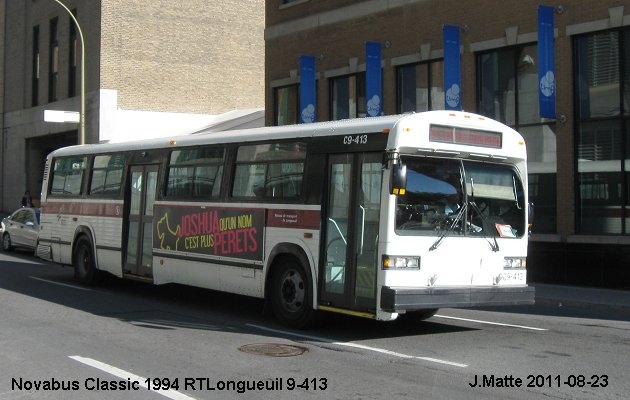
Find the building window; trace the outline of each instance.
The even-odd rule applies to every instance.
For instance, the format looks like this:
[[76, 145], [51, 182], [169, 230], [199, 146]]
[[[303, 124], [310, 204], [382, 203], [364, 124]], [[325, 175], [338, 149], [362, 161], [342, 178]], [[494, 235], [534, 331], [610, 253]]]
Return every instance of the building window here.
[[39, 92], [40, 70], [40, 57], [39, 42], [40, 38], [39, 31], [39, 26], [35, 26], [33, 29], [32, 48], [33, 49], [32, 56], [32, 92], [31, 96], [32, 98], [31, 104], [33, 107], [39, 105]]
[[419, 112], [440, 109], [444, 109], [443, 68], [443, 61], [434, 61], [423, 63], [399, 66], [396, 71], [397, 75], [397, 112], [401, 113], [414, 111]]
[[337, 120], [351, 118], [366, 117], [366, 102], [365, 98], [366, 94], [365, 72], [357, 74], [339, 77], [331, 79], [330, 83], [331, 89], [330, 91], [331, 95], [330, 108], [331, 106], [331, 120]]
[[557, 231], [556, 190], [556, 178], [557, 168], [555, 123], [539, 117], [538, 91], [537, 45], [520, 45], [477, 54], [476, 58], [478, 91], [477, 102], [479, 113], [509, 125], [521, 133], [527, 144], [529, 175], [529, 200], [535, 204], [536, 218], [533, 228], [533, 233], [553, 233]]
[[575, 81], [575, 104], [577, 117], [576, 130], [577, 181], [577, 232], [585, 234], [630, 234], [630, 222], [628, 215], [630, 208], [630, 29], [626, 29], [594, 33], [574, 38]]
[[274, 89], [274, 118], [275, 124], [279, 126], [282, 125], [295, 124], [299, 122], [298, 116], [299, 114], [299, 110], [298, 85], [291, 85], [289, 86], [279, 87]]
[[[76, 95], [77, 87], [76, 83], [78, 60], [78, 41], [77, 28], [75, 23], [73, 19], [69, 16], [69, 59], [68, 82], [68, 97], [72, 97]], [[76, 19], [77, 13], [75, 8], [72, 12]]]
[[58, 100], [58, 83], [59, 61], [58, 27], [58, 18], [50, 19], [50, 31], [49, 54], [49, 103]]

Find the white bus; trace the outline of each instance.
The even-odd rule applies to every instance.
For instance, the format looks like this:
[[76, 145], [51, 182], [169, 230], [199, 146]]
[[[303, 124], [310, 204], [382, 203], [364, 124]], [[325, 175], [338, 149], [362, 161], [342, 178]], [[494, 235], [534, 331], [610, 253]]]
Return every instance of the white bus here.
[[421, 319], [432, 315], [438, 308], [530, 304], [534, 302], [534, 289], [526, 284], [526, 261], [528, 238], [528, 212], [526, 150], [523, 138], [513, 129], [478, 115], [462, 112], [434, 111], [422, 113], [181, 136], [177, 138], [76, 146], [56, 150], [47, 157], [41, 197], [41, 231], [36, 252], [43, 259], [74, 266], [76, 279], [85, 284], [95, 284], [103, 272], [157, 284], [175, 283], [264, 298], [280, 322], [299, 328], [309, 323], [318, 309], [390, 321], [400, 316]]

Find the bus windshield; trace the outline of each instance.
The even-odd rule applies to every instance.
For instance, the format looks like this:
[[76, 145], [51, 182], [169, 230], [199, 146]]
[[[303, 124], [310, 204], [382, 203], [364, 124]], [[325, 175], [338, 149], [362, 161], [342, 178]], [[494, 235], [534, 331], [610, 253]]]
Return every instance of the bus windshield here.
[[515, 238], [523, 236], [526, 232], [523, 185], [515, 170], [510, 166], [498, 164], [450, 159], [402, 156], [401, 160], [407, 167], [407, 185], [405, 194], [397, 197], [396, 232], [400, 235], [414, 235], [437, 236], [452, 232], [465, 236], [474, 236]]

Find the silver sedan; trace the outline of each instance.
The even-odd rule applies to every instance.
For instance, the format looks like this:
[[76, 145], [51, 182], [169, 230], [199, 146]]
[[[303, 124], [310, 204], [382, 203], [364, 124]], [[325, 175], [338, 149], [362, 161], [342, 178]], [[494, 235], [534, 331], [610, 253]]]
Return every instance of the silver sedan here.
[[30, 249], [34, 251], [37, 245], [40, 226], [40, 210], [37, 208], [28, 208], [24, 207], [17, 210], [7, 217], [3, 219], [0, 225], [0, 232], [2, 239], [2, 249], [5, 251], [12, 251], [15, 247], [26, 248]]

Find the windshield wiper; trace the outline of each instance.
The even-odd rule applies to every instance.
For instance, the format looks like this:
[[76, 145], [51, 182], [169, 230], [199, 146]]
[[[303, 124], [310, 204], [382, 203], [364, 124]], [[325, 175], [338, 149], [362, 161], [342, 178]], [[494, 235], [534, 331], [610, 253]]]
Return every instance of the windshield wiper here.
[[441, 243], [444, 238], [451, 232], [452, 232], [458, 222], [461, 220], [467, 209], [468, 204], [466, 202], [460, 209], [448, 228], [442, 231], [440, 235], [432, 245], [430, 246], [429, 251], [435, 250]]
[[[471, 192], [469, 204], [470, 204], [472, 209], [479, 215], [482, 221], [482, 228], [488, 227], [487, 219], [476, 204], [474, 200], [474, 182], [472, 176], [470, 180], [471, 182]], [[492, 251], [495, 252], [499, 251], [499, 247], [493, 229], [492, 232], [492, 243], [485, 234], [485, 229], [481, 229], [481, 235], [487, 240], [490, 245]]]
[[[442, 241], [455, 227], [462, 219], [469, 207], [480, 216], [482, 223], [481, 236], [487, 240], [492, 251], [495, 252], [499, 251], [499, 246], [494, 233], [490, 236], [492, 240], [485, 235], [484, 228], [488, 227], [488, 221], [474, 201], [474, 182], [471, 176], [471, 189], [470, 200], [465, 202], [457, 214], [448, 228], [443, 231], [429, 249], [429, 251], [433, 251], [440, 245]], [[461, 224], [465, 234], [465, 224]], [[465, 223], [471, 225], [471, 230], [474, 225], [469, 222]], [[475, 232], [479, 232], [476, 229]]]
[[519, 203], [517, 190], [515, 177], [513, 175], [512, 177], [513, 185], [513, 189], [515, 200], [515, 205], [519, 211], [520, 210], [523, 209], [522, 208]]
[[[492, 233], [491, 237], [492, 241], [485, 235], [485, 229], [481, 229], [481, 236], [487, 240], [490, 245], [491, 251], [495, 252], [499, 251], [499, 246], [494, 233], [494, 230], [490, 229]], [[469, 203], [471, 207], [480, 217], [482, 221], [482, 228], [488, 227], [488, 219], [484, 216], [479, 208], [474, 201], [470, 201]]]

